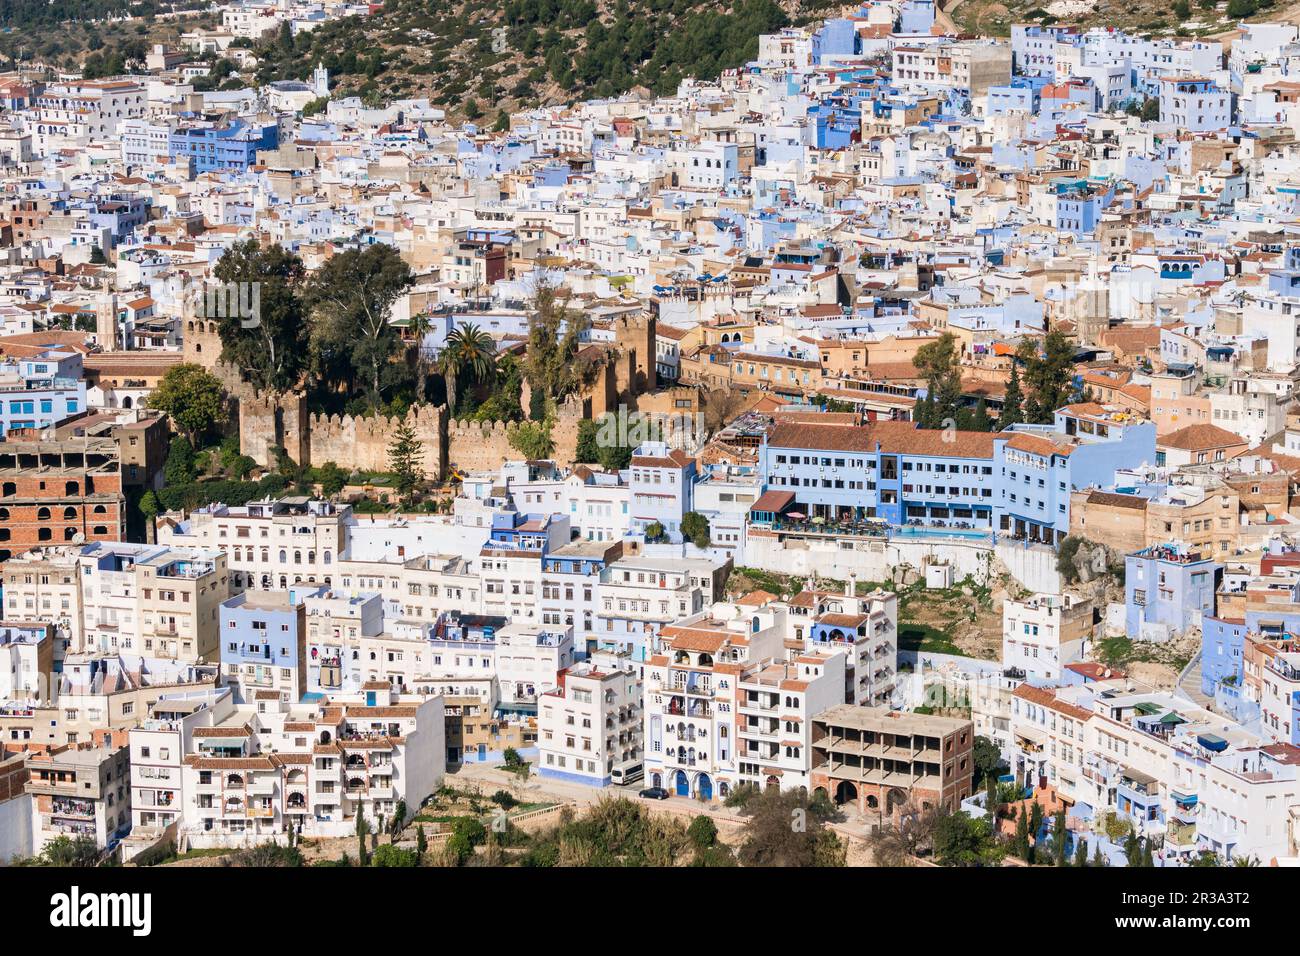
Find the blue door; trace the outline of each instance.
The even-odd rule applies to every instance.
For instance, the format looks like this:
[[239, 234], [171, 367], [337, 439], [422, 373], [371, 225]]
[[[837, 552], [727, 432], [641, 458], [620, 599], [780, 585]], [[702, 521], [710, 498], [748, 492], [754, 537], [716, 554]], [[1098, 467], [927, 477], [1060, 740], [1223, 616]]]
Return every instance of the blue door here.
[[679, 770], [676, 774], [676, 794], [679, 796], [689, 796], [689, 785], [687, 776], [684, 772]]
[[713, 793], [712, 783], [709, 777], [705, 774], [701, 774], [698, 778], [697, 783], [697, 788], [698, 794], [701, 800], [711, 800]]
[[478, 752], [478, 757], [479, 761], [484, 761], [486, 758], [486, 744], [480, 743], [477, 748]]

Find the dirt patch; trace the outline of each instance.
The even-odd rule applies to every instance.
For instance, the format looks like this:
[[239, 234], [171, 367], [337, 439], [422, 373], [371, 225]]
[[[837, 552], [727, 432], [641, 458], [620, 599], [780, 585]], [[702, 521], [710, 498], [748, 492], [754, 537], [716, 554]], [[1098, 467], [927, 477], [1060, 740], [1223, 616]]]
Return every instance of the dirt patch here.
[[984, 660], [1000, 659], [1002, 622], [1001, 604], [1006, 592], [998, 585], [991, 587], [977, 586], [968, 581], [952, 588], [940, 590], [929, 590], [919, 585], [910, 586], [899, 591], [899, 649], [958, 654]]

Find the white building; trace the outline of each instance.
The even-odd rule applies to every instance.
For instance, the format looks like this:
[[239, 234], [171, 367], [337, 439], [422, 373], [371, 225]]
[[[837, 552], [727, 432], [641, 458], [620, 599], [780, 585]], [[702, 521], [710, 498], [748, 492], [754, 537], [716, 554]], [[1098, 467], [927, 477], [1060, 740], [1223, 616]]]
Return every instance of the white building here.
[[1003, 606], [1002, 661], [1004, 668], [1022, 672], [1029, 680], [1059, 681], [1064, 665], [1081, 659], [1086, 652], [1093, 634], [1093, 609], [1090, 601], [1081, 601], [1078, 596], [1067, 593], [1063, 595], [1037, 594], [1023, 601], [1005, 600]]
[[399, 694], [386, 684], [366, 685], [359, 694], [334, 697], [316, 706], [259, 699], [255, 705], [238, 707], [218, 725], [193, 730], [193, 751], [186, 755], [182, 776], [182, 826], [189, 846], [238, 846], [283, 839], [289, 825], [306, 835], [345, 836], [354, 832], [358, 813], [377, 824], [379, 815], [390, 818], [402, 802], [411, 813], [440, 785], [445, 767], [443, 698]]
[[642, 757], [642, 687], [636, 664], [625, 656], [598, 654], [592, 659], [570, 667], [560, 675], [560, 685], [542, 694], [538, 704], [539, 755], [538, 772], [540, 776], [601, 787], [610, 785], [613, 767]]

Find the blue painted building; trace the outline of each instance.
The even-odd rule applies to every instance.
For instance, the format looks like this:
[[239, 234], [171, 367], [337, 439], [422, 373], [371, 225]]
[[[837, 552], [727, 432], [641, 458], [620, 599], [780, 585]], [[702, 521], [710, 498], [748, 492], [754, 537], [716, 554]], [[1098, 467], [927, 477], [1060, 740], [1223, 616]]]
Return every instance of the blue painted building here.
[[844, 18], [833, 18], [823, 22], [812, 36], [812, 55], [815, 63], [821, 64], [826, 59], [841, 57], [848, 57], [861, 53], [861, 44], [856, 28], [855, 21]]
[[1091, 237], [1094, 233], [1102, 213], [1113, 197], [1114, 193], [1113, 186], [1090, 183], [1086, 180], [1073, 180], [1054, 183], [1052, 187], [1055, 194], [1055, 209], [1053, 225], [1056, 229], [1068, 232], [1080, 238]]
[[287, 591], [249, 591], [222, 602], [219, 609], [220, 638], [219, 643], [220, 667], [225, 683], [231, 686], [235, 703], [252, 703], [259, 691], [274, 691], [285, 701], [298, 702], [307, 688], [306, 607], [302, 593]]
[[1241, 687], [1244, 675], [1243, 651], [1247, 627], [1245, 619], [1236, 619], [1205, 616], [1202, 620], [1202, 649], [1201, 654], [1202, 692], [1212, 697], [1216, 695], [1221, 685]]
[[0, 437], [15, 429], [41, 429], [86, 410], [86, 385], [82, 375], [82, 358], [79, 352], [52, 348], [35, 356], [12, 362], [0, 362]]
[[254, 164], [257, 151], [276, 149], [279, 144], [279, 126], [275, 122], [250, 124], [242, 120], [234, 120], [224, 124], [199, 123], [179, 126], [169, 135], [169, 154], [172, 159], [189, 158], [193, 160], [195, 173], [201, 173], [216, 171], [244, 171]]
[[1126, 633], [1131, 638], [1162, 638], [1202, 623], [1203, 616], [1213, 614], [1215, 594], [1224, 566], [1191, 551], [1179, 543], [1149, 547], [1126, 556]]
[[758, 465], [764, 491], [791, 497], [763, 497], [779, 504], [751, 514], [751, 521], [770, 524], [804, 520], [819, 525], [876, 520], [892, 525], [1002, 532], [1054, 544], [1069, 531], [1069, 492], [1083, 488], [1112, 486], [1116, 470], [1154, 461], [1154, 425], [1092, 403], [1061, 408], [1053, 425], [1021, 426], [999, 433], [917, 429], [913, 423], [880, 421], [858, 426], [780, 423], [768, 432], [759, 446]]
[[1071, 491], [1089, 488], [1108, 488], [1114, 485], [1116, 472], [1155, 462], [1155, 425], [1123, 411], [1094, 403], [1082, 403], [1059, 408], [1053, 425], [1017, 425], [1000, 433], [994, 470], [1001, 484], [997, 497], [998, 529], [1031, 540], [1040, 540], [1054, 545], [1069, 532]]

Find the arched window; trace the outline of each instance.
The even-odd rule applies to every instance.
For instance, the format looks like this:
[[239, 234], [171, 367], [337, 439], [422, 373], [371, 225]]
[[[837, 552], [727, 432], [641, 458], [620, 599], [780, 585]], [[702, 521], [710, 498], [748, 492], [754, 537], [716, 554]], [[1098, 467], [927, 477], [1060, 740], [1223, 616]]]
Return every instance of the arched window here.
[[77, 516], [77, 508], [69, 506], [64, 508], [63, 516], [64, 520], [75, 520]]

